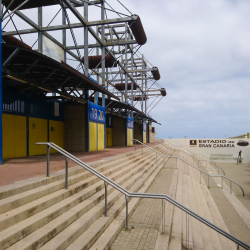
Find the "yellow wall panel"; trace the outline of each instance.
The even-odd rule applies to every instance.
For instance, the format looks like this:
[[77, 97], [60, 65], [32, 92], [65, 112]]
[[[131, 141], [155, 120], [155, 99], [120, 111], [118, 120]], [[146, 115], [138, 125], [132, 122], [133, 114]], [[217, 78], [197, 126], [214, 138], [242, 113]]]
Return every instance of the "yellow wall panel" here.
[[[39, 130], [38, 137], [38, 142], [47, 142], [48, 140], [48, 121], [45, 119], [38, 119], [38, 126]], [[48, 153], [47, 152], [46, 147], [47, 146], [41, 145], [39, 146], [38, 147], [38, 153], [39, 155], [44, 154]]]
[[20, 157], [27, 156], [27, 132], [26, 121], [26, 117], [20, 116], [14, 116], [15, 122], [15, 129], [14, 133], [15, 135], [15, 157]]
[[133, 144], [133, 140], [132, 142], [133, 136], [133, 129], [129, 129], [128, 127], [127, 132], [127, 146], [132, 146]]
[[14, 158], [15, 156], [15, 146], [14, 148], [15, 142], [15, 137], [14, 132], [15, 122], [14, 115], [2, 114], [2, 120], [3, 146], [3, 157], [4, 159], [9, 158]]
[[93, 122], [89, 122], [89, 151], [96, 151], [97, 149], [97, 124]]
[[111, 147], [112, 145], [112, 128], [106, 128], [107, 133], [106, 134], [106, 143], [107, 141], [106, 146], [107, 147]]
[[3, 158], [10, 158], [27, 156], [27, 138], [26, 117], [22, 116], [18, 116], [12, 115], [4, 114], [2, 115], [3, 121]]
[[[56, 144], [60, 147], [63, 148], [64, 146], [64, 123], [60, 121], [56, 121], [50, 120], [49, 123], [49, 138], [50, 142], [52, 142]], [[53, 149], [51, 149], [50, 152], [52, 153], [56, 153], [57, 151]]]
[[143, 131], [143, 143], [146, 144], [146, 131]]
[[39, 146], [34, 143], [39, 142], [47, 142], [48, 140], [48, 136], [47, 138], [48, 133], [47, 120], [45, 119], [31, 118], [30, 116], [29, 121], [29, 154], [30, 156], [35, 155], [47, 154], [46, 147], [47, 146], [41, 145]]
[[39, 142], [38, 138], [39, 132], [38, 119], [36, 118], [31, 118], [30, 116], [29, 121], [29, 154], [30, 156], [34, 155], [38, 155], [38, 146], [34, 143]]
[[108, 147], [108, 128], [106, 128], [106, 147]]
[[105, 140], [104, 133], [104, 124], [99, 124], [98, 122], [98, 150], [103, 150], [104, 148], [104, 141], [105, 143], [104, 138]]

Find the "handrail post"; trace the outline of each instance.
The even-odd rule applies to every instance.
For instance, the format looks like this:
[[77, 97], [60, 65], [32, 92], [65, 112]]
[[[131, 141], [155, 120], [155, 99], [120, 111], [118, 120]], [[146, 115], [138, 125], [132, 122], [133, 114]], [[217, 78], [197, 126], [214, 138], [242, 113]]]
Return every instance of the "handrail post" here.
[[162, 201], [162, 234], [165, 234], [165, 202], [163, 198]]
[[201, 170], [200, 172], [200, 185], [201, 183]]
[[48, 145], [46, 146], [47, 152], [47, 177], [51, 176], [50, 175], [50, 146]]
[[223, 190], [223, 177], [221, 177], [221, 184]]
[[128, 230], [128, 196], [125, 195], [126, 203], [126, 230]]
[[230, 194], [232, 194], [232, 182], [230, 180]]
[[108, 182], [107, 184], [104, 180], [105, 192], [105, 212], [104, 216], [107, 217], [107, 190]]
[[68, 164], [69, 158], [65, 157], [65, 164], [66, 162], [65, 166], [66, 164], [65, 171], [65, 189], [68, 189]]
[[209, 187], [209, 174], [208, 176], [208, 189]]

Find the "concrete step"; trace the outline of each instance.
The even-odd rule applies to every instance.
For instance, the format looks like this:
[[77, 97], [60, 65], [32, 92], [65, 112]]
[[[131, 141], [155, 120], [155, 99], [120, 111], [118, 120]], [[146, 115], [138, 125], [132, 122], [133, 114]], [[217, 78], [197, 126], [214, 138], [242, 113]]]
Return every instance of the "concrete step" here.
[[[3, 245], [3, 249], [9, 246], [18, 240], [20, 240], [9, 249], [28, 249], [30, 246], [35, 247], [40, 246], [49, 240], [59, 232], [63, 230], [67, 226], [89, 210], [101, 200], [103, 199], [104, 195], [103, 190], [99, 191], [103, 186], [103, 183], [97, 183], [70, 197], [48, 208], [34, 216], [31, 217], [5, 230], [0, 233], [1, 244]], [[119, 174], [114, 174], [109, 177], [116, 180], [115, 176], [119, 177], [119, 183], [122, 183], [127, 180], [131, 179], [131, 177], [140, 171], [142, 171], [145, 164], [150, 163], [150, 159], [147, 159], [147, 161], [141, 160], [141, 165], [136, 162], [129, 168], [133, 170], [125, 174], [126, 169], [119, 171]], [[86, 193], [91, 194], [91, 192], [95, 194], [87, 199]], [[148, 154], [148, 158], [150, 158], [151, 154]], [[25, 235], [31, 234], [29, 236], [25, 237]], [[111, 188], [109, 192], [113, 191]]]
[[[95, 241], [105, 230], [125, 206], [125, 197], [118, 191], [114, 191], [114, 194], [116, 194], [120, 197], [108, 211], [108, 216], [106, 217], [102, 216], [97, 219], [90, 227], [85, 230], [84, 225], [85, 219], [81, 217], [81, 223], [74, 223], [41, 248], [41, 250], [51, 249], [54, 250], [65, 249], [66, 244], [68, 250], [70, 249], [74, 250], [79, 249], [88, 249]], [[146, 171], [141, 177], [141, 178], [136, 181], [129, 189], [131, 191], [137, 192], [142, 185], [146, 182], [151, 175], [154, 175], [154, 173], [160, 163], [152, 165], [154, 166]], [[65, 239], [62, 243], [60, 239]], [[129, 201], [129, 208], [131, 203]]]
[[[12, 184], [0, 187], [0, 200], [4, 199], [8, 197], [16, 195], [27, 191], [41, 186], [46, 185], [64, 178], [65, 174], [65, 170], [64, 169], [53, 173], [51, 173], [49, 178], [45, 176], [41, 176], [33, 178], [26, 180], [16, 182]], [[123, 154], [115, 155], [117, 156], [108, 157], [102, 160], [97, 161], [88, 163], [91, 167], [95, 168], [106, 163], [110, 163], [114, 161], [138, 154], [140, 152], [136, 152], [132, 151], [133, 152], [128, 152]], [[85, 171], [85, 169], [79, 166], [77, 166], [69, 168], [69, 176], [75, 175]], [[44, 173], [46, 173], [46, 162], [44, 162]]]
[[[126, 220], [125, 211], [125, 207], [109, 226], [100, 237], [89, 249], [92, 250], [97, 250], [95, 249], [102, 250], [113, 249], [111, 246], [116, 237], [118, 236], [121, 231], [121, 230], [125, 230], [125, 218]], [[148, 180], [142, 187], [138, 192], [143, 193], [147, 192], [148, 189], [164, 165], [164, 164], [163, 160], [159, 165], [156, 170], [153, 174], [150, 174], [150, 178]], [[132, 215], [140, 201], [140, 199], [133, 199], [129, 201], [128, 211], [129, 217]], [[80, 243], [84, 238], [80, 237], [82, 238], [77, 239], [76, 243], [71, 245], [73, 246], [66, 249], [69, 250], [78, 249], [76, 250], [84, 249], [88, 249], [88, 248], [74, 248], [77, 244], [81, 244]], [[129, 224], [129, 232], [133, 229], [133, 225]], [[117, 211], [112, 209], [113, 212]], [[124, 197], [123, 200], [124, 202]]]
[[[99, 179], [91, 174], [84, 172], [72, 177], [73, 178], [75, 177], [77, 180], [84, 179], [70, 186], [69, 190], [62, 189], [58, 191], [26, 204], [22, 206], [7, 212], [0, 215], [0, 231], [1, 231], [43, 210], [59, 202], [89, 186], [90, 185], [95, 183], [99, 181]], [[100, 166], [96, 169], [98, 170], [107, 176], [109, 176], [117, 171], [121, 170], [120, 176], [127, 170], [122, 170], [128, 164], [134, 164], [134, 161], [138, 160], [138, 164], [144, 160], [142, 158], [140, 161], [140, 156], [132, 160], [126, 161], [123, 158], [122, 163], [115, 161], [115, 163], [120, 163], [119, 165], [113, 166], [114, 164], [112, 163], [110, 168], [105, 164], [102, 166]], [[89, 193], [86, 193], [83, 197], [82, 195], [76, 199], [80, 201], [85, 198], [92, 194], [95, 190], [92, 189]], [[97, 188], [102, 188], [103, 184], [101, 185], [99, 184], [94, 187]]]
[[[60, 179], [62, 180], [55, 181], [49, 184], [41, 186], [38, 187], [16, 195], [0, 200], [0, 214], [1, 214], [16, 208], [47, 195], [57, 191], [64, 188], [65, 186], [65, 180]], [[109, 162], [100, 166], [100, 162], [98, 167], [95, 168], [99, 171], [103, 171], [119, 164], [124, 164], [124, 162], [129, 160], [128, 164], [129, 163], [133, 162], [141, 158], [140, 154], [138, 152], [133, 155], [131, 155], [126, 158], [118, 159], [112, 162]], [[84, 170], [83, 172], [73, 175], [69, 177], [68, 182], [69, 186], [74, 184], [91, 176], [92, 174], [89, 172]]]
[[[174, 207], [173, 219], [172, 223], [172, 227], [169, 244], [168, 250], [181, 250], [182, 248], [182, 224], [184, 212], [178, 208], [176, 207]], [[183, 203], [182, 188], [182, 178], [183, 174], [182, 170], [179, 169], [179, 176], [177, 186], [176, 197], [176, 201], [182, 204]]]
[[[192, 231], [193, 235], [192, 234], [193, 242], [193, 248], [196, 249], [200, 249], [198, 250], [204, 249], [204, 246], [201, 231], [201, 223], [197, 220], [193, 218], [190, 217]], [[188, 188], [189, 199], [189, 203], [190, 209], [196, 213], [198, 213], [197, 211], [197, 207], [193, 190], [192, 189], [192, 181], [190, 176], [187, 176]]]
[[[201, 190], [204, 197], [206, 201], [211, 217], [211, 222], [212, 222], [219, 227], [225, 231], [229, 233], [230, 233], [219, 211], [209, 191], [205, 185], [201, 185]], [[219, 239], [222, 247], [222, 249], [235, 249], [235, 244], [231, 241], [226, 238], [220, 234], [218, 234]]]
[[[162, 223], [164, 222], [161, 222], [161, 226], [159, 230], [158, 235], [155, 246], [154, 250], [157, 250], [168, 249], [169, 243], [172, 227], [173, 216], [174, 208], [174, 204], [173, 206], [170, 202], [166, 202], [165, 209], [165, 223], [164, 234], [162, 234]], [[175, 169], [171, 185], [170, 190], [169, 196], [174, 199], [176, 199], [176, 192], [177, 188], [178, 176], [179, 173], [177, 169]]]
[[[191, 222], [192, 218], [187, 213], [183, 213], [183, 217], [182, 226], [183, 224], [182, 233], [183, 237], [182, 238], [182, 245], [184, 248], [185, 249], [193, 249], [193, 236]], [[185, 170], [187, 172], [182, 176], [183, 180], [183, 184], [182, 182], [183, 188], [183, 202], [182, 204], [186, 207], [190, 209], [190, 200], [188, 186], [187, 174], [189, 171], [189, 167], [187, 166]]]

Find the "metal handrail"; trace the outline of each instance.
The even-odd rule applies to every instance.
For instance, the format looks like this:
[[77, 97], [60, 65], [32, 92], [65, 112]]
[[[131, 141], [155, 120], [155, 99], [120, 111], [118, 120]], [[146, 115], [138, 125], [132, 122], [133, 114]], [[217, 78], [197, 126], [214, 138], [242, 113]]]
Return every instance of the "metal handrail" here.
[[[192, 154], [192, 158], [193, 157], [195, 156], [193, 156], [194, 154], [198, 155], [197, 154], [202, 156], [203, 157], [207, 159], [203, 161], [205, 161], [206, 161], [213, 164], [215, 168], [216, 166], [218, 169], [218, 175], [219, 173], [219, 168], [223, 173], [225, 176], [225, 172], [221, 167], [217, 166], [215, 162], [213, 161], [212, 161], [206, 157], [198, 153], [193, 153], [185, 148], [184, 149]], [[167, 141], [167, 143], [175, 147], [179, 147], [184, 148], [181, 146], [176, 146], [173, 144]], [[180, 149], [177, 149], [175, 150], [179, 150], [184, 151]], [[197, 159], [200, 161], [202, 161], [202, 160]], [[164, 142], [165, 144], [165, 141]]]
[[[50, 147], [54, 149], [60, 153], [65, 156], [66, 162], [65, 188], [66, 186], [66, 178], [68, 178], [68, 160], [70, 159], [96, 176], [104, 181], [105, 187], [105, 216], [107, 216], [107, 184], [111, 185], [111, 186], [125, 195], [126, 201], [126, 229], [128, 229], [128, 197], [135, 198], [147, 198], [167, 200], [168, 201], [180, 209], [206, 225], [219, 233], [237, 244], [237, 245], [249, 250], [250, 250], [250, 246], [225, 231], [194, 212], [176, 201], [167, 195], [165, 194], [142, 193], [138, 193], [130, 192], [118, 184], [96, 170], [74, 156], [65, 150], [53, 143], [45, 142], [37, 143], [35, 145], [46, 145], [48, 154], [49, 157], [49, 153]], [[48, 165], [47, 166], [47, 173], [49, 172]], [[49, 164], [49, 159], [47, 159], [47, 164]]]
[[[179, 149], [175, 149], [175, 150], [179, 150], [185, 153], [190, 156], [199, 161], [206, 161], [210, 163], [211, 165], [211, 163], [216, 167], [219, 169], [221, 169], [221, 170], [225, 176], [225, 171], [220, 167], [215, 164], [215, 162], [209, 160], [208, 158], [204, 160], [201, 160], [195, 157], [194, 157], [192, 152], [186, 149], [184, 149], [192, 154], [189, 154], [183, 150]], [[159, 141], [157, 142], [167, 147], [167, 144], [166, 146], [165, 142], [159, 142]], [[166, 143], [168, 143], [172, 145], [174, 145], [168, 142]], [[202, 156], [204, 155], [198, 154]], [[219, 171], [218, 169], [218, 173], [219, 175]], [[204, 157], [206, 158], [205, 155]]]
[[[153, 151], [159, 154], [163, 157], [168, 158], [175, 158], [179, 159], [189, 165], [200, 171], [200, 184], [201, 182], [201, 172], [208, 176], [208, 188], [209, 186], [209, 178], [212, 177], [221, 177], [222, 179], [222, 183], [221, 185], [223, 189], [223, 178], [224, 178], [237, 185], [241, 188], [243, 196], [244, 198], [245, 196], [244, 191], [242, 187], [237, 183], [223, 175], [210, 175], [204, 171], [196, 167], [190, 163], [186, 161], [178, 156], [166, 156], [153, 149], [145, 144], [136, 139], [131, 139], [134, 141], [136, 141], [145, 146], [149, 148]], [[230, 193], [232, 193], [232, 189], [231, 184], [230, 182]]]

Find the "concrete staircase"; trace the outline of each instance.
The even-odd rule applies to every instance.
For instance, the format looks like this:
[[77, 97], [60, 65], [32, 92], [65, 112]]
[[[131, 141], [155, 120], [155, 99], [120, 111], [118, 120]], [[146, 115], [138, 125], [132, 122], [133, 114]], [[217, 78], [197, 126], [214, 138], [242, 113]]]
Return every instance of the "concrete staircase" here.
[[[200, 185], [200, 175], [199, 171], [185, 163], [178, 161], [178, 181], [174, 180], [172, 192], [169, 195], [185, 206], [219, 227], [229, 233], [246, 243], [250, 245], [250, 214], [232, 193], [230, 195], [230, 191], [225, 182], [223, 191], [218, 185], [222, 180], [210, 178], [210, 188], [207, 187], [207, 176], [202, 176]], [[171, 250], [186, 249], [237, 249], [237, 245], [220, 234], [219, 234], [202, 223], [183, 212], [179, 209], [168, 203], [166, 207], [165, 230], [165, 235], [159, 232], [154, 250], [167, 249]], [[180, 152], [179, 156], [193, 165], [193, 159], [189, 156]], [[202, 168], [203, 171], [210, 172], [212, 167], [207, 165], [207, 169]], [[216, 174], [215, 170], [210, 174]], [[240, 247], [239, 249], [244, 249]]]
[[[51, 177], [41, 177], [19, 182], [0, 188], [0, 249], [24, 250], [29, 249], [88, 249], [105, 230], [118, 215], [124, 214], [125, 198], [122, 194], [108, 185], [108, 217], [103, 216], [104, 210], [104, 183], [99, 179], [87, 171], [80, 167], [69, 168], [69, 187], [66, 191], [64, 188], [64, 170], [51, 174]], [[159, 158], [156, 160], [156, 155], [150, 149], [143, 149], [143, 156], [141, 150], [120, 155], [96, 162], [90, 163], [89, 165], [130, 191], [138, 192], [136, 191], [146, 192], [151, 183], [164, 165], [164, 160]], [[135, 199], [130, 201], [129, 206], [132, 212], [139, 200]], [[159, 152], [169, 155], [172, 151], [162, 147], [158, 147]]]
[[[164, 224], [161, 215], [161, 200], [141, 199], [134, 198], [129, 200], [128, 211], [130, 219], [128, 231], [124, 230], [125, 222], [125, 197], [121, 193], [108, 185], [108, 216], [104, 217], [104, 182], [80, 167], [69, 168], [69, 188], [64, 190], [64, 170], [54, 173], [49, 178], [40, 177], [16, 183], [0, 188], [0, 250], [26, 250], [31, 249], [54, 250], [79, 250], [88, 249], [92, 250], [153, 249], [158, 250], [167, 249], [171, 250], [186, 249], [237, 249], [236, 245], [229, 240], [190, 216], [170, 203], [166, 201]], [[200, 175], [199, 171], [179, 160], [171, 158], [167, 161], [149, 149], [145, 149], [116, 156], [88, 164], [131, 192], [145, 192], [165, 193], [179, 202], [222, 229], [250, 245], [250, 213], [234, 195], [229, 193], [229, 189], [224, 183], [224, 190], [220, 189], [217, 184], [218, 180], [210, 180], [211, 188], [207, 188], [207, 179], [202, 176], [200, 184]], [[186, 154], [173, 150], [162, 145], [158, 145], [153, 147], [159, 152], [166, 155], [176, 155], [193, 164], [193, 159]], [[140, 217], [140, 229], [138, 232], [136, 221]], [[135, 244], [123, 241], [125, 236], [127, 241], [134, 239]], [[201, 170], [210, 172], [212, 168], [208, 167]], [[149, 219], [157, 213], [156, 219]], [[165, 225], [163, 235], [161, 225]], [[150, 240], [144, 239], [147, 231], [147, 236]]]

